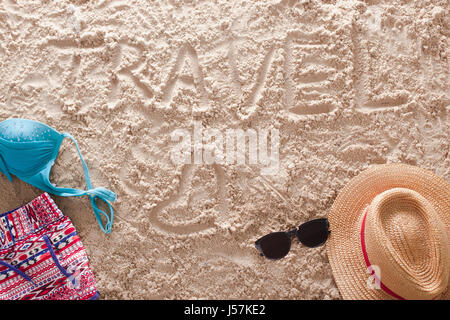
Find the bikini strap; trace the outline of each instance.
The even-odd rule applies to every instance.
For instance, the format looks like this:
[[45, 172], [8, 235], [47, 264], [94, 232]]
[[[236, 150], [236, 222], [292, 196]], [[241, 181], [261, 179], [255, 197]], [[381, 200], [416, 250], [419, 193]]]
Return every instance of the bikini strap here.
[[[91, 203], [96, 218], [102, 231], [108, 234], [111, 232], [112, 225], [113, 223], [114, 211], [110, 202], [114, 202], [116, 198], [116, 194], [110, 190], [102, 187], [93, 188], [88, 168], [85, 162], [78, 145], [74, 137], [68, 133], [65, 132], [61, 135], [70, 139], [74, 142], [76, 148], [82, 164], [86, 182], [87, 187], [87, 191], [81, 190], [76, 190], [78, 194], [73, 195], [88, 195], [91, 201]], [[101, 200], [107, 204], [109, 210], [109, 214], [105, 212], [98, 208], [96, 201], [97, 198]], [[103, 224], [102, 216], [106, 220], [106, 224]]]

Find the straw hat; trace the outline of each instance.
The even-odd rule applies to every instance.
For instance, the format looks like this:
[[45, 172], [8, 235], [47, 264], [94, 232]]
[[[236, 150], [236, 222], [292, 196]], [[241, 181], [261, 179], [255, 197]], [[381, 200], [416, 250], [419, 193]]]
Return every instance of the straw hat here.
[[404, 164], [387, 164], [373, 166], [359, 174], [349, 182], [335, 200], [328, 217], [331, 231], [327, 244], [327, 252], [335, 280], [344, 299], [450, 299], [449, 284], [450, 262], [450, 184], [430, 171]]

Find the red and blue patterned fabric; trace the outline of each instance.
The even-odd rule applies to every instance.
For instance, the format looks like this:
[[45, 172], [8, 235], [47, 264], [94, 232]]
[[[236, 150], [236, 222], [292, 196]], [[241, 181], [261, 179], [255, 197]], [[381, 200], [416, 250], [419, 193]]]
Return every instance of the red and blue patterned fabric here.
[[8, 300], [25, 299], [61, 300], [84, 299], [98, 299], [98, 294], [94, 275], [89, 266], [88, 258], [83, 245], [70, 219], [61, 212], [48, 194], [44, 193], [26, 205], [0, 215], [0, 299]]

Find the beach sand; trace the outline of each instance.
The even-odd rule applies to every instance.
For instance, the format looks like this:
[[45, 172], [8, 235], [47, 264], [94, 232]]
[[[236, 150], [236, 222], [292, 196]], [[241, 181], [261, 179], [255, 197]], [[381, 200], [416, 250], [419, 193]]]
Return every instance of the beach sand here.
[[[90, 170], [94, 186], [106, 187], [117, 193], [113, 231], [108, 236], [100, 230], [87, 197], [75, 198], [53, 197], [60, 208], [73, 222], [86, 248], [102, 299], [341, 299], [329, 265], [325, 247], [309, 249], [293, 241], [291, 252], [283, 260], [271, 261], [259, 256], [253, 241], [270, 232], [288, 230], [312, 218], [326, 217], [335, 198], [347, 181], [372, 164], [400, 162], [421, 166], [450, 181], [449, 135], [449, 7], [447, 1], [332, 1], [247, 0], [183, 1], [48, 1], [3, 0], [0, 5], [0, 121], [13, 117], [34, 119], [71, 134], [76, 138]], [[279, 133], [279, 166], [275, 173], [262, 175], [263, 165], [230, 163], [177, 164], [168, 156], [176, 143], [170, 138], [175, 129], [184, 129], [192, 133], [196, 123], [224, 134], [227, 129], [276, 129]], [[85, 188], [83, 171], [73, 143], [65, 139], [51, 175], [51, 181], [60, 186]], [[13, 184], [0, 174], [0, 211], [5, 212], [28, 202], [43, 192], [15, 178]]]

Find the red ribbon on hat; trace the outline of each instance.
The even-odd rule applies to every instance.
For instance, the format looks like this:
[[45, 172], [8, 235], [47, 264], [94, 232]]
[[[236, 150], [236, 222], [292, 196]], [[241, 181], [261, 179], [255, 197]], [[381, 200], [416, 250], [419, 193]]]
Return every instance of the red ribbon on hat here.
[[[366, 249], [365, 242], [365, 222], [368, 210], [367, 208], [366, 210], [363, 219], [361, 229], [361, 245], [364, 258], [365, 261], [368, 268], [371, 267], [371, 266]], [[395, 298], [401, 300], [407, 300], [394, 292], [384, 285], [375, 273], [375, 272], [372, 267], [371, 273], [378, 282], [380, 284], [380, 288], [385, 292]]]

